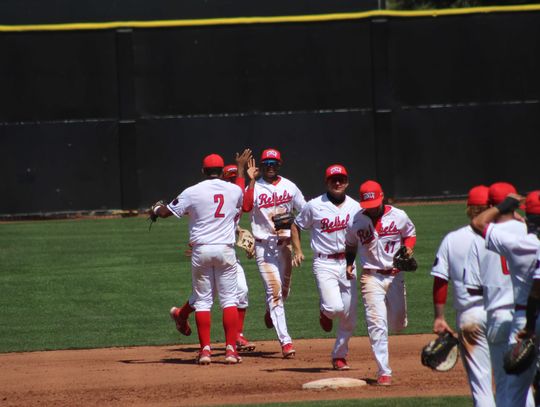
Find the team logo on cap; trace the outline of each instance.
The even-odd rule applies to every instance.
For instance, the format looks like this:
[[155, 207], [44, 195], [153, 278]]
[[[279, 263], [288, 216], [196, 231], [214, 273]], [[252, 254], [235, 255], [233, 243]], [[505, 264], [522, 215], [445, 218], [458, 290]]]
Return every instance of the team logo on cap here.
[[375, 193], [376, 192], [366, 192], [364, 193], [363, 194], [363, 200], [371, 200], [376, 198]]
[[277, 158], [278, 156], [278, 152], [274, 150], [269, 150], [266, 152], [266, 156], [269, 157]]
[[342, 170], [341, 167], [332, 167], [330, 170], [330, 174], [332, 175], [337, 174], [342, 174]]

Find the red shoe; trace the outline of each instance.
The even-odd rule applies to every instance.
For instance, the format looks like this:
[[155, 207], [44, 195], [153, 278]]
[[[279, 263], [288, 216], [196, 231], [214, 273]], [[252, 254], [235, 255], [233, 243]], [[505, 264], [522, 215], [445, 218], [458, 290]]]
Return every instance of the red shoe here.
[[228, 364], [237, 364], [242, 362], [242, 358], [238, 355], [237, 351], [233, 348], [233, 346], [229, 344], [226, 348], [225, 359], [225, 363]]
[[274, 327], [272, 319], [271, 320], [270, 312], [267, 310], [264, 317], [265, 324], [268, 329], [270, 329]]
[[257, 346], [253, 343], [249, 341], [242, 335], [238, 335], [236, 341], [236, 347], [238, 352], [245, 352], [254, 351], [256, 347]]
[[322, 310], [320, 312], [320, 316], [319, 320], [321, 328], [326, 332], [331, 332], [333, 327], [333, 321], [324, 314]]
[[291, 342], [282, 346], [282, 350], [283, 358], [287, 359], [296, 357], [295, 356], [295, 351]]
[[179, 317], [180, 309], [181, 308], [176, 307], [172, 307], [170, 311], [170, 315], [173, 320], [174, 320], [176, 325], [176, 329], [182, 334], [186, 336], [190, 336], [192, 332], [189, 322], [187, 319], [183, 319]]
[[340, 371], [349, 370], [350, 368], [345, 358], [337, 358], [332, 360], [333, 369]]
[[197, 363], [201, 365], [209, 365], [211, 362], [211, 350], [210, 346], [207, 345], [200, 350], [199, 355], [198, 353]]
[[392, 380], [391, 376], [387, 375], [383, 375], [379, 377], [377, 381], [377, 385], [384, 386], [390, 386], [392, 381]]

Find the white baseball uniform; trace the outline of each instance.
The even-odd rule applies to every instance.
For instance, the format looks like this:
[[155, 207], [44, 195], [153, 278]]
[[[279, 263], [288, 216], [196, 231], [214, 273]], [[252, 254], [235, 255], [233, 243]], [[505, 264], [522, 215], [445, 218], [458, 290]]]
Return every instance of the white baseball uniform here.
[[488, 343], [486, 337], [486, 313], [484, 309], [481, 296], [472, 296], [468, 294], [463, 279], [463, 270], [469, 249], [473, 241], [477, 236], [469, 225], [446, 234], [437, 252], [431, 275], [453, 283], [453, 305], [456, 312], [456, 325], [460, 342], [460, 348], [463, 362], [466, 370], [473, 399], [474, 407], [485, 407], [496, 406], [492, 390], [492, 383], [491, 366]]
[[385, 375], [391, 376], [392, 372], [389, 365], [388, 346], [388, 330], [400, 331], [407, 326], [406, 291], [403, 273], [393, 269], [393, 256], [399, 249], [405, 239], [415, 237], [415, 227], [405, 212], [390, 205], [385, 205], [383, 215], [373, 224], [372, 220], [362, 212], [358, 212], [349, 223], [346, 234], [346, 242], [347, 246], [358, 246], [358, 255], [363, 269], [360, 281], [367, 328], [372, 348], [378, 367], [378, 377]]
[[290, 230], [283, 230], [275, 231], [272, 216], [277, 214], [296, 211], [300, 211], [306, 203], [302, 193], [294, 183], [280, 175], [275, 183], [268, 183], [262, 177], [256, 181], [253, 192], [253, 208], [251, 212], [251, 222], [252, 232], [255, 238], [255, 253], [257, 263], [265, 288], [267, 306], [281, 346], [292, 343], [287, 327], [284, 308], [284, 303], [290, 292], [292, 257], [290, 242]]
[[208, 179], [186, 189], [166, 207], [179, 218], [188, 213], [189, 219], [190, 244], [192, 248], [192, 282], [195, 299], [193, 306], [198, 311], [209, 311], [213, 303], [213, 294], [217, 292], [222, 308], [238, 305], [237, 296], [237, 261], [234, 248], [236, 220], [241, 208], [243, 192], [238, 186], [220, 179]]
[[304, 230], [311, 230], [311, 248], [313, 252], [313, 270], [320, 298], [320, 309], [330, 319], [339, 318], [336, 340], [332, 353], [332, 359], [346, 358], [348, 351], [348, 342], [353, 333], [356, 326], [357, 308], [357, 288], [356, 279], [348, 280], [346, 276], [345, 243], [345, 235], [348, 222], [353, 218], [360, 209], [358, 202], [347, 196], [342, 204], [338, 206], [331, 202], [326, 193], [306, 203], [295, 221], [296, 225]]
[[[505, 229], [503, 224], [489, 224], [484, 233], [486, 248], [506, 258], [512, 278], [515, 304], [516, 309], [513, 320], [509, 340], [510, 345], [516, 342], [515, 336], [518, 331], [524, 328], [526, 321], [525, 311], [529, 293], [534, 279], [540, 278], [540, 273], [538, 269], [538, 259], [540, 252], [540, 242], [535, 234], [517, 235]], [[530, 387], [533, 382], [537, 367], [534, 363], [529, 369], [518, 375], [510, 375], [511, 379], [507, 391], [506, 406], [531, 405], [531, 396]], [[540, 336], [540, 317], [536, 324], [536, 336]]]

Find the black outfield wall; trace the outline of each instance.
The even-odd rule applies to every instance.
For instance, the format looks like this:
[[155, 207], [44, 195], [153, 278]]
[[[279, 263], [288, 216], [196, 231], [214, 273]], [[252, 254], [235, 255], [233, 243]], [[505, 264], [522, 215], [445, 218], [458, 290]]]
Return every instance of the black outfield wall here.
[[282, 174], [298, 184], [308, 198], [323, 191], [324, 167], [337, 162], [346, 165], [351, 174], [350, 194], [356, 197], [358, 184], [370, 177], [381, 181], [387, 195], [395, 198], [456, 196], [465, 194], [472, 185], [503, 180], [513, 182], [522, 192], [540, 188], [534, 156], [540, 145], [540, 12], [467, 15], [431, 18], [380, 18], [322, 22], [80, 31], [0, 33], [0, 50], [5, 57], [0, 67], [0, 140], [4, 158], [0, 165], [0, 214], [82, 210], [137, 209], [161, 198], [169, 199], [199, 179], [201, 157], [216, 151], [231, 162], [235, 152], [250, 146], [257, 156], [267, 146], [281, 149], [284, 160]]

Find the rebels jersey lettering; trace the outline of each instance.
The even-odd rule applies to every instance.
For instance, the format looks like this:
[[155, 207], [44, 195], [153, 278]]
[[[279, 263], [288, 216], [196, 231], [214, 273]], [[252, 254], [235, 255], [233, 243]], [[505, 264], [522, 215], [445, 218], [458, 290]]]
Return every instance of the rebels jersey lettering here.
[[451, 280], [453, 284], [453, 306], [457, 311], [461, 311], [480, 301], [482, 297], [469, 295], [464, 284], [463, 271], [469, 249], [476, 235], [471, 227], [468, 225], [447, 234], [441, 243], [439, 248], [432, 268], [431, 275], [443, 279], [447, 281]]
[[540, 242], [535, 234], [528, 234], [524, 236], [520, 236], [510, 232], [502, 227], [505, 224], [489, 224], [485, 234], [486, 246], [489, 250], [493, 251], [506, 258], [512, 277], [515, 303], [521, 305], [526, 305], [531, 286], [534, 278], [540, 278], [540, 276], [535, 276], [536, 267], [540, 249]]
[[255, 238], [260, 239], [267, 239], [272, 236], [290, 237], [290, 230], [281, 230], [276, 233], [274, 229], [274, 224], [272, 221], [272, 217], [277, 214], [284, 213], [292, 213], [293, 209], [300, 211], [306, 203], [303, 195], [296, 185], [286, 178], [280, 177], [278, 182], [274, 184], [266, 182], [263, 178], [257, 180], [254, 187], [253, 206], [251, 213], [252, 232]]
[[236, 223], [241, 207], [243, 194], [241, 188], [234, 184], [218, 179], [210, 179], [201, 182], [185, 190], [167, 206], [172, 213], [179, 218], [187, 214], [189, 218], [190, 245], [204, 244], [234, 244]]
[[295, 220], [296, 225], [302, 229], [311, 231], [311, 247], [314, 253], [329, 254], [341, 253], [345, 251], [345, 236], [347, 225], [360, 209], [359, 203], [347, 195], [344, 201], [339, 207], [330, 202], [326, 193], [309, 201], [304, 207]]
[[346, 241], [347, 245], [352, 246], [358, 245], [358, 254], [363, 268], [385, 270], [393, 268], [393, 256], [400, 248], [405, 238], [416, 237], [415, 226], [404, 211], [389, 205], [385, 205], [384, 213], [375, 226], [371, 219], [362, 212], [358, 212], [349, 224], [346, 234]]
[[[505, 306], [514, 305], [513, 282], [506, 259], [496, 253], [486, 249], [484, 239], [478, 235], [476, 235], [469, 252], [465, 266], [464, 277], [466, 287], [476, 289], [481, 288], [483, 292], [484, 307], [487, 312]], [[526, 226], [521, 222], [509, 221], [500, 224], [501, 228], [507, 232], [521, 236], [526, 235]]]

